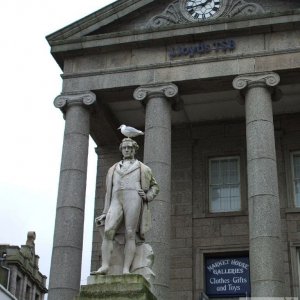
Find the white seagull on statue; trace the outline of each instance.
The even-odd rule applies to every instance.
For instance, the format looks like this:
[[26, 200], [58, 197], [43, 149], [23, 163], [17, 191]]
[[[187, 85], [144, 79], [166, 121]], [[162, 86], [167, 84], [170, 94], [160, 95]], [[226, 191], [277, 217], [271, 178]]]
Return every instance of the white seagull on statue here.
[[143, 132], [132, 127], [127, 126], [123, 124], [124, 125], [122, 125], [117, 129], [120, 129], [122, 134], [125, 136], [129, 138], [135, 137], [139, 135], [144, 135], [144, 133]]

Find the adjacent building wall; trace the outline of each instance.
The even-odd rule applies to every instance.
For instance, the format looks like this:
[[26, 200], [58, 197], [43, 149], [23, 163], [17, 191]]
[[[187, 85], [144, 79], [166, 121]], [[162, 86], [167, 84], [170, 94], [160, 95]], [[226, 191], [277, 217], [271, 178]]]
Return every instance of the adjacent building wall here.
[[[35, 254], [35, 243], [34, 245], [35, 236], [35, 232], [28, 232], [26, 244], [21, 246], [22, 247], [7, 245], [0, 245], [0, 253], [2, 270], [6, 271], [0, 282], [2, 288], [5, 283], [6, 291], [13, 295], [14, 297], [8, 299], [29, 300], [43, 300], [46, 293], [47, 293], [46, 282], [47, 277], [39, 272], [39, 256]], [[1, 290], [0, 293], [0, 299], [2, 300], [1, 295]]]

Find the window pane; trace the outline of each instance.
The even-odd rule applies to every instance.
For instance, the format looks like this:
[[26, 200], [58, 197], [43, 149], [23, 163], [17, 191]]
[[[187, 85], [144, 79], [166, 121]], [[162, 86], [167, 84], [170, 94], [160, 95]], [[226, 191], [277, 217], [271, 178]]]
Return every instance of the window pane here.
[[240, 186], [238, 185], [232, 185], [231, 188], [231, 197], [239, 197], [240, 195]]
[[231, 211], [236, 211], [240, 210], [241, 206], [240, 208], [240, 197], [232, 197], [231, 200]]
[[231, 211], [230, 204], [230, 198], [228, 197], [227, 197], [220, 199], [221, 201], [221, 210], [222, 212]]
[[221, 178], [220, 182], [227, 184], [233, 183], [237, 183], [239, 182], [238, 175], [238, 163], [237, 159], [223, 159], [220, 164], [221, 172], [220, 174]]
[[221, 175], [220, 173], [221, 178], [221, 182], [223, 183], [228, 182], [229, 174], [228, 161], [226, 160], [221, 160], [220, 167], [221, 165]]
[[238, 169], [238, 161], [236, 160], [231, 160], [229, 164], [229, 171], [230, 169], [229, 179], [228, 183], [238, 183], [239, 181], [238, 174], [239, 176]]
[[217, 187], [212, 187], [211, 190], [212, 199], [219, 199], [220, 197], [220, 189]]
[[220, 182], [220, 176], [219, 161], [213, 161], [215, 160], [211, 161], [210, 168], [210, 183], [213, 184], [219, 184]]
[[212, 187], [210, 193], [211, 194], [210, 209], [212, 212], [216, 212], [220, 211], [220, 189], [217, 187]]
[[234, 211], [240, 210], [241, 206], [240, 205], [240, 186], [238, 185], [234, 185], [232, 186], [231, 187], [231, 210]]
[[230, 196], [230, 187], [226, 186], [223, 186], [221, 189], [221, 193], [220, 198], [229, 198]]
[[300, 179], [300, 155], [294, 155], [293, 159], [294, 167], [294, 173], [295, 179]]

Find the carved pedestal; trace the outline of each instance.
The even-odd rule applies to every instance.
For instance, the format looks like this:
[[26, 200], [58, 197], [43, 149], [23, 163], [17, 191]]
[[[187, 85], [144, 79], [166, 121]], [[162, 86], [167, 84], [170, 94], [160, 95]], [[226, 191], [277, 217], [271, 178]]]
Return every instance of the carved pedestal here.
[[103, 299], [108, 300], [155, 300], [157, 299], [150, 290], [150, 284], [145, 280], [143, 276], [139, 275], [131, 274], [126, 275], [114, 276], [97, 275], [93, 275], [88, 278], [88, 285], [81, 287], [80, 295], [74, 299], [79, 300], [99, 300]]
[[[136, 242], [136, 246], [137, 246], [135, 255], [130, 269], [130, 273], [135, 274], [141, 275], [147, 280], [152, 283], [155, 277], [155, 275], [152, 270], [154, 259], [154, 254], [152, 248], [149, 244], [145, 243], [137, 237]], [[125, 238], [125, 233], [124, 220], [116, 235], [115, 235], [111, 260], [107, 275], [123, 275], [124, 256]], [[98, 226], [99, 232], [103, 240], [104, 234], [104, 226]], [[97, 272], [91, 272], [96, 273]]]

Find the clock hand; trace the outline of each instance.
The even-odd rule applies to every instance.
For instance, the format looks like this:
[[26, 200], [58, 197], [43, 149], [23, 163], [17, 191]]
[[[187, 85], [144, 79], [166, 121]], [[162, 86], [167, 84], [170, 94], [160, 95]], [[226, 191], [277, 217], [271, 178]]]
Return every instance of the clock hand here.
[[213, 0], [209, 0], [205, 1], [205, 2], [200, 4], [200, 6], [206, 6], [207, 3], [212, 1]]
[[201, 6], [202, 7], [207, 6], [205, 5], [213, 0], [208, 0], [203, 3], [198, 4], [190, 6], [192, 7], [190, 8], [196, 8]]

